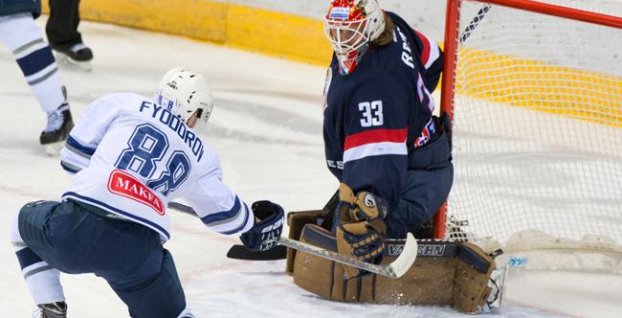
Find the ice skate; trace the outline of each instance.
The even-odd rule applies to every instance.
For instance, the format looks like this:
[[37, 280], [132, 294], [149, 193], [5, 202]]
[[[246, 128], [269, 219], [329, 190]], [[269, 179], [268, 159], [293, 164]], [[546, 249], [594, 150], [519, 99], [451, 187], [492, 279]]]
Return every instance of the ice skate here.
[[64, 301], [60, 301], [60, 302], [38, 305], [38, 307], [33, 314], [33, 318], [67, 318], [67, 305]]
[[65, 141], [74, 125], [71, 113], [67, 104], [62, 105], [59, 109], [48, 114], [48, 119], [46, 128], [42, 132], [40, 136], [40, 144], [44, 146], [47, 154], [50, 155], [55, 155], [59, 154]]
[[69, 65], [77, 67], [79, 69], [86, 71], [90, 71], [92, 68], [91, 61], [93, 58], [93, 54], [91, 49], [82, 43], [78, 43], [73, 45], [69, 47], [60, 47], [56, 46], [52, 47], [53, 51], [56, 53], [58, 61], [62, 61]]

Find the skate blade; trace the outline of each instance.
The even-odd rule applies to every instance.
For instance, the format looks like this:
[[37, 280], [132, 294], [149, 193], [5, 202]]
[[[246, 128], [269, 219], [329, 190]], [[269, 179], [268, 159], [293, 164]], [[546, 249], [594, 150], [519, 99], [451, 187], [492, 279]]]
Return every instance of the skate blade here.
[[61, 142], [52, 143], [44, 145], [45, 153], [49, 156], [59, 156], [62, 149], [64, 145], [64, 141], [59, 141]]
[[71, 68], [83, 71], [88, 72], [92, 71], [92, 65], [90, 61], [83, 61], [85, 62], [77, 61], [72, 59], [68, 56], [64, 54], [59, 52], [55, 52], [57, 59], [57, 61], [62, 63], [62, 64], [70, 66]]

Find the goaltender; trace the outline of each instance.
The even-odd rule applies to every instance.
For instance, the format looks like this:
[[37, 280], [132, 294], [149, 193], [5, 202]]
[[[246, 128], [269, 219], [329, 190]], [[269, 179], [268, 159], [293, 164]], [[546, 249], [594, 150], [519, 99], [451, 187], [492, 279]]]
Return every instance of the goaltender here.
[[[294, 212], [289, 215], [290, 237], [369, 262], [385, 264], [395, 259], [403, 247], [400, 243], [410, 231], [420, 238], [430, 238], [423, 230], [448, 196], [453, 182], [453, 166], [451, 160], [449, 116], [433, 117], [434, 101], [430, 93], [436, 88], [443, 66], [443, 53], [433, 41], [413, 29], [396, 14], [383, 11], [375, 0], [331, 0], [325, 20], [325, 31], [334, 51], [326, 79], [323, 129], [326, 161], [329, 169], [341, 183], [337, 203], [323, 211]], [[290, 252], [288, 256], [288, 269], [297, 285], [327, 299], [350, 302], [439, 305], [450, 305], [462, 312], [476, 313], [490, 308], [490, 302], [498, 293], [489, 286], [490, 276], [495, 267], [493, 257], [470, 242], [420, 241], [419, 256], [410, 270], [400, 279], [392, 279], [367, 273], [353, 267], [341, 265], [312, 255]]]

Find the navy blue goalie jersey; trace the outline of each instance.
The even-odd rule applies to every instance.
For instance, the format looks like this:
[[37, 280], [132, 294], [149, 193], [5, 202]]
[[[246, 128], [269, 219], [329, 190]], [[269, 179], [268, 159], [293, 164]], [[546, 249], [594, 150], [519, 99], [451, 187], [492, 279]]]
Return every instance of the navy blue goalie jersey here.
[[393, 41], [385, 46], [371, 47], [363, 56], [356, 70], [348, 75], [341, 75], [335, 55], [327, 72], [323, 131], [327, 164], [332, 173], [356, 192], [366, 190], [381, 196], [387, 200], [391, 209], [396, 207], [408, 165], [408, 154], [417, 148], [426, 144], [436, 136], [436, 128], [432, 116], [435, 105], [430, 93], [435, 89], [442, 71], [443, 55], [437, 44], [411, 28], [403, 19], [392, 13], [387, 13], [394, 22]]

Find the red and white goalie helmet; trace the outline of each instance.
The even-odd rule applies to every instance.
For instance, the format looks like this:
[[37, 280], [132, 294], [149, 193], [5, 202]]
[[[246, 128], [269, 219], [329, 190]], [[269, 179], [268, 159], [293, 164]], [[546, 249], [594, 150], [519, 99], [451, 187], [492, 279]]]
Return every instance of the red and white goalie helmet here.
[[324, 21], [325, 26], [324, 30], [335, 52], [339, 61], [342, 73], [347, 74], [351, 73], [355, 69], [368, 46], [368, 44], [376, 39], [381, 35], [385, 28], [385, 24], [384, 13], [376, 0], [331, 0], [328, 7], [328, 11]]
[[211, 87], [202, 75], [194, 71], [182, 67], [178, 67], [168, 71], [162, 79], [155, 94], [155, 103], [171, 111], [173, 114], [178, 115], [192, 128], [199, 128], [205, 124], [210, 118], [213, 108], [213, 100]]

